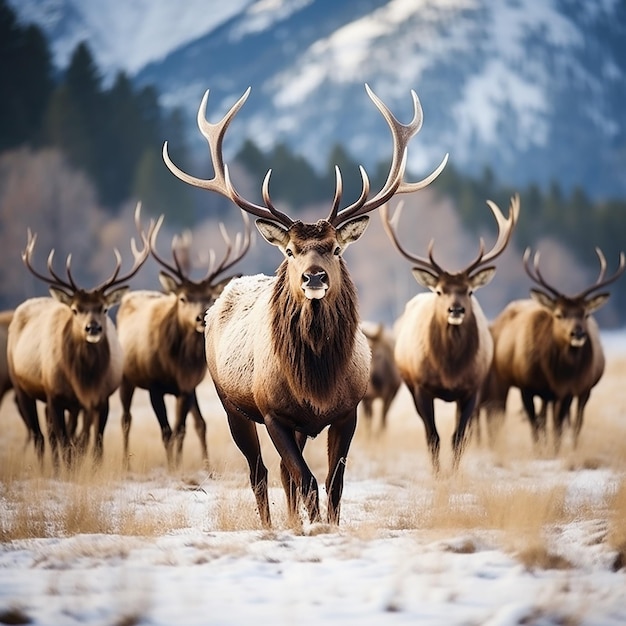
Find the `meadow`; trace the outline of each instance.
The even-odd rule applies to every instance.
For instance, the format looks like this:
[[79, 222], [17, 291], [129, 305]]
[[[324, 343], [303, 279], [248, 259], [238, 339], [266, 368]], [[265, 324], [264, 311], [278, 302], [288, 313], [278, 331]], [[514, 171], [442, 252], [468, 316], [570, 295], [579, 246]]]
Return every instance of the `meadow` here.
[[[54, 473], [48, 458], [40, 468], [9, 393], [0, 408], [0, 624], [240, 624], [251, 620], [281, 624], [485, 624], [507, 626], [514, 624], [614, 625], [626, 622], [626, 350], [609, 350], [607, 371], [591, 396], [578, 447], [574, 450], [567, 431], [558, 457], [549, 445], [535, 450], [517, 393], [512, 391], [504, 430], [494, 447], [473, 435], [457, 473], [452, 473], [450, 440], [454, 424], [454, 406], [440, 402], [436, 405], [437, 425], [442, 438], [442, 473], [433, 477], [423, 429], [406, 388], [402, 388], [391, 409], [386, 431], [361, 419], [349, 455], [339, 528], [305, 522], [296, 528], [288, 525], [276, 454], [263, 432], [264, 457], [269, 470], [273, 529], [261, 529], [243, 458], [231, 440], [225, 417], [209, 378], [199, 387], [199, 401], [208, 426], [209, 468], [203, 467], [197, 436], [189, 419], [181, 468], [168, 470], [158, 425], [145, 392], [136, 390], [130, 442], [130, 470], [124, 470], [119, 401], [114, 395], [105, 435], [103, 464], [94, 468], [89, 459], [70, 470]], [[307, 443], [305, 456], [322, 486], [326, 472], [325, 433]]]

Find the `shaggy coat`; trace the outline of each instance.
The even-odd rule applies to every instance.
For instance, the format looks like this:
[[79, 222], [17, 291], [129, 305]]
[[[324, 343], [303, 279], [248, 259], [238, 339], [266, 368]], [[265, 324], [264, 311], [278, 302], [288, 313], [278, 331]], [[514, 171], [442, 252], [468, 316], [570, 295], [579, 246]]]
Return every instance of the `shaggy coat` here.
[[[584, 408], [592, 389], [600, 379], [604, 371], [605, 361], [597, 323], [589, 314], [593, 308], [580, 306], [563, 318], [563, 307], [555, 311], [532, 299], [511, 302], [493, 322], [492, 329], [495, 345], [493, 369], [484, 400], [489, 426], [495, 430], [503, 417], [509, 389], [514, 386], [520, 389], [523, 404], [530, 422], [534, 441], [545, 434], [545, 410], [537, 415], [533, 398], [537, 397], [553, 407], [555, 446], [559, 445], [564, 422], [567, 418], [573, 398], [578, 398], [574, 426], [574, 442], [578, 438], [582, 425]], [[587, 338], [582, 345], [572, 345], [571, 332], [576, 324]]]
[[376, 400], [380, 400], [382, 404], [380, 412], [381, 416], [380, 427], [383, 431], [386, 427], [388, 411], [402, 383], [402, 380], [395, 362], [394, 352], [395, 338], [380, 324], [373, 326], [362, 322], [361, 328], [368, 340], [372, 354], [371, 359], [370, 375], [367, 390], [362, 402], [363, 413], [369, 428], [371, 428], [373, 419], [373, 405]]
[[[51, 289], [55, 297], [32, 298], [17, 306], [8, 333], [8, 359], [9, 371], [20, 410], [32, 433], [40, 457], [43, 453], [43, 437], [37, 417], [35, 400], [45, 401], [50, 443], [56, 461], [58, 457], [58, 444], [70, 461], [70, 443], [65, 424], [65, 411], [77, 413], [81, 408], [88, 414], [97, 416], [98, 424], [94, 451], [98, 459], [102, 453], [102, 440], [109, 409], [109, 397], [118, 387], [121, 381], [123, 360], [122, 351], [114, 326], [99, 298], [93, 298], [87, 318], [98, 321], [102, 327], [101, 338], [96, 342], [87, 340], [85, 333], [85, 315], [73, 313], [73, 308], [78, 311], [76, 298], [61, 303], [56, 297], [68, 298]], [[126, 288], [119, 288], [107, 296], [107, 306], [113, 306]], [[83, 311], [84, 301], [79, 306]]]

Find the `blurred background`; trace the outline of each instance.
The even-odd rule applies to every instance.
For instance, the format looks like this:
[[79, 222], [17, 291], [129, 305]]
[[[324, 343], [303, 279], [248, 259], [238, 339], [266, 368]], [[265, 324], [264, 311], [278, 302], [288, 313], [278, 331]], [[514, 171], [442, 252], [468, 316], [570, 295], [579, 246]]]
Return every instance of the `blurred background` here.
[[[223, 149], [236, 187], [247, 198], [261, 204], [261, 182], [272, 167], [272, 199], [293, 217], [314, 221], [327, 215], [334, 192], [334, 165], [340, 165], [344, 180], [344, 206], [360, 193], [359, 164], [368, 170], [374, 191], [383, 183], [392, 153], [388, 128], [363, 89], [367, 82], [403, 123], [412, 116], [411, 88], [419, 95], [424, 112], [424, 128], [410, 143], [407, 180], [418, 180], [431, 172], [447, 152], [451, 157], [443, 174], [427, 189], [405, 197], [400, 234], [406, 248], [423, 256], [432, 237], [437, 261], [449, 270], [460, 269], [476, 255], [481, 235], [491, 246], [496, 226], [485, 200], [492, 199], [506, 212], [513, 193], [521, 195], [521, 214], [512, 244], [498, 262], [496, 278], [477, 295], [488, 315], [493, 318], [511, 299], [527, 296], [530, 284], [520, 262], [526, 245], [541, 251], [543, 276], [560, 290], [573, 295], [592, 283], [600, 270], [594, 247], [603, 249], [612, 272], [626, 241], [626, 0], [342, 0], [187, 0], [183, 3], [155, 0], [0, 0], [0, 308], [12, 308], [29, 296], [46, 294], [45, 286], [28, 273], [21, 260], [29, 228], [38, 233], [34, 264], [42, 270], [52, 247], [59, 272], [69, 253], [78, 283], [90, 288], [112, 272], [116, 246], [129, 268], [134, 206], [141, 200], [143, 221], [163, 213], [166, 217], [157, 247], [167, 256], [173, 235], [188, 229], [193, 237], [194, 272], [201, 277], [209, 248], [221, 256], [225, 246], [216, 224], [223, 221], [232, 237], [243, 228], [239, 209], [219, 196], [191, 188], [174, 177], [163, 164], [160, 150], [167, 139], [173, 160], [188, 172], [205, 179], [213, 176], [208, 149], [194, 122], [203, 93], [210, 87], [208, 120], [216, 122], [250, 85], [252, 93], [228, 130]], [[391, 323], [418, 289], [407, 262], [393, 249], [375, 212], [365, 236], [345, 254], [359, 292], [362, 318]], [[259, 238], [237, 269], [246, 273], [273, 273], [283, 257]], [[626, 278], [611, 285], [612, 299], [597, 315], [602, 327], [617, 327], [626, 324]], [[134, 288], [158, 288], [156, 262], [150, 260], [131, 283]]]

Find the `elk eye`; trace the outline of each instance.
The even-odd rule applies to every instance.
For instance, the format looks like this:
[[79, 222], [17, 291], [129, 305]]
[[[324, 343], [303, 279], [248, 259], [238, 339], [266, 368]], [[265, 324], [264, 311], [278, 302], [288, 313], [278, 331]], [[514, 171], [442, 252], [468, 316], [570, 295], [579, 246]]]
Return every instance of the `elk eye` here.
[[341, 248], [338, 246], [337, 246], [334, 251], [333, 253], [335, 256], [339, 256], [341, 253]]
[[75, 316], [78, 315], [78, 309], [75, 307], [71, 307], [71, 310], [72, 312]]
[[441, 296], [442, 294], [442, 293], [441, 289], [437, 289], [436, 291], [436, 295]]
[[286, 250], [285, 252], [287, 257], [294, 257], [293, 252], [290, 248], [286, 248]]
[[187, 302], [187, 297], [185, 295], [181, 295], [179, 298], [179, 301], [184, 304], [185, 303]]
[[560, 311], [556, 311], [558, 312], [555, 312], [555, 317], [558, 319], [563, 319], [563, 315]]

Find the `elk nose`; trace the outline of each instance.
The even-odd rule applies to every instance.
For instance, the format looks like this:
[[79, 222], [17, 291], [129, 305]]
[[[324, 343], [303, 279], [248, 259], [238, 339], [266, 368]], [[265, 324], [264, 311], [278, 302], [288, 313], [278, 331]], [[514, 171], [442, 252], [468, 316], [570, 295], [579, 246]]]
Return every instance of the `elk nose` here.
[[586, 342], [587, 334], [583, 327], [577, 326], [571, 331], [570, 336], [570, 345], [574, 347], [579, 347], [581, 346]]
[[461, 316], [465, 314], [465, 307], [461, 306], [462, 305], [454, 304], [456, 305], [451, 305], [448, 309], [448, 311], [449, 315], [456, 316]]
[[99, 323], [95, 321], [91, 321], [86, 325], [85, 330], [88, 335], [96, 335], [101, 333], [102, 331], [102, 327]]
[[307, 272], [303, 273], [302, 278], [302, 284], [303, 288], [314, 289], [325, 289], [328, 287], [327, 282], [327, 276], [326, 272], [320, 270], [315, 272]]

